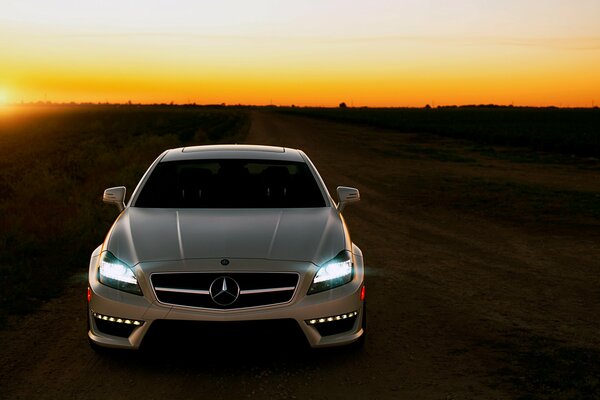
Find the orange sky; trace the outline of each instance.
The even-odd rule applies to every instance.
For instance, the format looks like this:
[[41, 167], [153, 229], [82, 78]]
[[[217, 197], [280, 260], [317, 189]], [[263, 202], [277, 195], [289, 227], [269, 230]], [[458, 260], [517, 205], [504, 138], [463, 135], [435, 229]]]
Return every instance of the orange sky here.
[[191, 1], [57, 1], [5, 0], [0, 4], [0, 103], [45, 100], [56, 102], [169, 102], [224, 103], [334, 106], [343, 101], [356, 106], [412, 106], [481, 103], [526, 105], [589, 106], [600, 104], [600, 1], [581, 0], [540, 2], [532, 0], [478, 1], [474, 0], [436, 1], [344, 1], [306, 0], [302, 2], [225, 0], [217, 2]]

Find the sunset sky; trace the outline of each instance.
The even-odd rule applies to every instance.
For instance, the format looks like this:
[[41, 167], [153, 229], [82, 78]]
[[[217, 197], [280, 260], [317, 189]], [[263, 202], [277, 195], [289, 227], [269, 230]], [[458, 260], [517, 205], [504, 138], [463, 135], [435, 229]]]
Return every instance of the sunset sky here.
[[273, 1], [261, 0], [131, 1], [1, 0], [0, 5], [0, 104], [45, 100], [55, 102], [184, 102], [333, 106], [342, 101], [355, 106], [411, 106], [482, 103], [525, 105], [590, 106], [600, 103], [600, 0], [497, 0], [468, 0], [346, 1], [333, 0]]

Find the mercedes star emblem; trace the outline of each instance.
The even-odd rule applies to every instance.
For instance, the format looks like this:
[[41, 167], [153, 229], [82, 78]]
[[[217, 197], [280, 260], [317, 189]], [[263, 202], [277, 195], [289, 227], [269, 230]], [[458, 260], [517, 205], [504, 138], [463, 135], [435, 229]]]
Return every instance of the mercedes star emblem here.
[[240, 291], [238, 283], [232, 278], [223, 276], [216, 279], [211, 283], [209, 290], [211, 297], [215, 303], [221, 306], [226, 306], [230, 305], [236, 301], [239, 295]]

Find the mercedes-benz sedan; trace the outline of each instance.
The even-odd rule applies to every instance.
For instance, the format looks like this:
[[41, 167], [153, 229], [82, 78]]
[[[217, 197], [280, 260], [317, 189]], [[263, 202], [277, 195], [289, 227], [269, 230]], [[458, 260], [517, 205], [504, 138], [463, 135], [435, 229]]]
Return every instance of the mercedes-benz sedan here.
[[335, 203], [313, 164], [302, 151], [290, 148], [244, 145], [218, 145], [179, 148], [165, 151], [151, 165], [125, 205], [125, 187], [115, 187], [105, 190], [103, 201], [116, 205], [121, 212], [102, 243], [92, 254], [89, 266], [88, 306], [89, 338], [93, 346], [137, 349], [146, 339], [159, 337], [166, 332], [175, 340], [186, 332], [205, 332], [217, 327], [241, 336], [252, 333], [295, 332], [313, 348], [349, 344], [364, 339], [366, 314], [363, 257], [361, 251], [352, 241], [341, 213], [346, 204], [360, 200], [358, 189], [339, 186]]

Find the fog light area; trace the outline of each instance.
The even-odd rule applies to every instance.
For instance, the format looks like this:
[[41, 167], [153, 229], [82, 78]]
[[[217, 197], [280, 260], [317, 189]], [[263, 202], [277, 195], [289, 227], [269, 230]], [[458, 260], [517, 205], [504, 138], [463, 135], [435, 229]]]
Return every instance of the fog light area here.
[[105, 315], [94, 312], [92, 312], [92, 314], [95, 318], [106, 321], [125, 324], [128, 325], [140, 326], [144, 323], [141, 321], [130, 319], [116, 317], [110, 316]]
[[308, 325], [313, 327], [322, 336], [328, 336], [345, 333], [352, 330], [355, 326], [358, 314], [358, 311], [352, 311], [352, 312], [324, 317], [315, 318], [305, 321]]
[[354, 317], [358, 315], [358, 311], [354, 311], [349, 313], [331, 316], [325, 317], [316, 318], [304, 321], [310, 325], [314, 325], [322, 323], [337, 321], [343, 320]]

